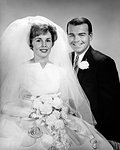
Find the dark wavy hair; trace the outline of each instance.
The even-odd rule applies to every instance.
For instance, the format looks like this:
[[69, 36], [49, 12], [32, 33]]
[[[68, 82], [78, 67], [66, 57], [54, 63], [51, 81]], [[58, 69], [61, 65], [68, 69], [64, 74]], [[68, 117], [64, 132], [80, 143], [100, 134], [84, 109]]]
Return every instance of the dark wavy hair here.
[[71, 25], [77, 26], [78, 25], [87, 24], [88, 25], [88, 29], [89, 35], [93, 32], [92, 29], [92, 25], [90, 21], [86, 18], [82, 17], [81, 18], [77, 17], [79, 18], [75, 18], [68, 22], [67, 25], [67, 34], [68, 32], [68, 26]]
[[52, 45], [53, 47], [54, 43], [57, 39], [57, 35], [56, 28], [50, 25], [45, 24], [41, 24], [39, 25], [33, 24], [31, 27], [30, 31], [29, 40], [29, 44], [31, 49], [33, 49], [32, 41], [34, 37], [35, 39], [35, 37], [40, 35], [43, 34], [43, 35], [46, 34], [48, 32], [52, 33], [51, 34], [52, 40]]

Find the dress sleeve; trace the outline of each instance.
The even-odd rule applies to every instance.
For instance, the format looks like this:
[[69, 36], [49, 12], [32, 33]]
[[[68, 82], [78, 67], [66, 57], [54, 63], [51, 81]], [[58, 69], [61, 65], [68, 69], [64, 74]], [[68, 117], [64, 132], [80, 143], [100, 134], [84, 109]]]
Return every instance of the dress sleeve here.
[[[17, 68], [16, 70], [10, 73], [9, 74], [4, 81], [1, 87], [1, 109], [2, 113], [8, 114], [11, 115], [9, 114], [14, 112], [12, 111], [16, 112], [15, 111], [17, 112], [18, 108], [22, 106], [22, 104], [19, 98], [20, 84], [20, 77], [21, 75], [19, 70]], [[13, 108], [15, 109], [12, 109]]]

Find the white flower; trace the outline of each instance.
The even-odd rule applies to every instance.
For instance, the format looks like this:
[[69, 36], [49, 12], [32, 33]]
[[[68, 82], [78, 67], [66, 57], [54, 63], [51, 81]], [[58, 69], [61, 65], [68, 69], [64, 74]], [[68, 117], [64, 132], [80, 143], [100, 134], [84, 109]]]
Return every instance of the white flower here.
[[43, 107], [39, 107], [41, 113], [44, 114], [50, 114], [52, 111], [52, 106], [48, 104], [45, 103], [41, 106]]
[[[42, 97], [40, 97], [35, 99], [34, 98], [33, 104], [33, 108], [37, 110], [37, 112], [39, 112], [39, 111], [43, 114], [50, 114], [52, 111], [52, 105], [47, 102], [52, 99], [48, 98], [50, 97], [43, 97], [43, 100]], [[40, 113], [38, 113], [38, 114], [39, 114]]]
[[40, 100], [37, 98], [35, 100], [34, 98], [33, 104], [33, 108], [38, 109], [41, 104]]
[[54, 124], [56, 129], [62, 128], [60, 129], [64, 128], [64, 124], [63, 120], [59, 119], [55, 121]]
[[59, 97], [54, 97], [54, 99], [52, 103], [52, 107], [53, 106], [57, 109], [59, 109], [61, 106], [63, 102]]
[[60, 112], [56, 110], [55, 109], [52, 113], [58, 120], [60, 117]]
[[57, 119], [55, 115], [52, 114], [46, 118], [46, 123], [49, 125], [55, 124], [54, 123]]
[[87, 60], [85, 61], [78, 61], [78, 67], [83, 70], [86, 69], [90, 68], [89, 67], [89, 64]]
[[41, 137], [41, 141], [44, 146], [44, 144], [47, 145], [45, 144], [51, 145], [53, 142], [54, 141], [52, 136], [48, 135], [49, 134], [45, 134]]
[[40, 101], [46, 103], [51, 103], [52, 101], [52, 97], [49, 95], [44, 95], [40, 96]]

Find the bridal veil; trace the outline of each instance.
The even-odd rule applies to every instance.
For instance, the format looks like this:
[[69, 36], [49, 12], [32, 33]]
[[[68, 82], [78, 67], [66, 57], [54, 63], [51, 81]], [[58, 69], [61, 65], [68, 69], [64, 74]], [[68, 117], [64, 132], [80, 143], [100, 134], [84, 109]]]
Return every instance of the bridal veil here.
[[10, 24], [4, 32], [0, 40], [0, 77], [1, 97], [1, 107], [3, 107], [2, 103], [3, 104], [10, 100], [8, 100], [4, 99], [4, 95], [7, 95], [9, 90], [7, 90], [7, 82], [6, 82], [10, 75], [12, 71], [14, 76], [14, 71], [18, 68], [18, 66], [34, 57], [29, 45], [29, 34], [31, 26], [31, 25], [36, 24], [49, 24], [55, 27], [57, 32], [58, 38], [51, 50], [51, 52], [49, 58], [51, 62], [65, 69], [67, 73], [67, 79], [69, 86], [69, 91], [68, 93], [64, 92], [64, 87], [66, 86], [62, 86], [63, 88], [62, 90], [64, 97], [71, 98], [74, 100], [75, 105], [77, 109], [85, 120], [92, 124], [94, 124], [94, 118], [91, 112], [89, 102], [81, 87], [78, 82], [73, 70], [71, 61], [69, 57], [69, 53], [71, 52], [71, 49], [68, 43], [66, 34], [62, 28], [48, 19], [44, 17], [40, 16], [36, 16], [34, 17], [30, 16], [25, 18], [19, 19]]

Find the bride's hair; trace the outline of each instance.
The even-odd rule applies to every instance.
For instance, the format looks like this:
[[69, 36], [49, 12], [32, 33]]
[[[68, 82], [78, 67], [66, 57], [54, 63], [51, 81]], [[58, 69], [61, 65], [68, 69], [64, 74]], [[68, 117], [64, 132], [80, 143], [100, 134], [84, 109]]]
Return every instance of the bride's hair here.
[[35, 37], [40, 35], [43, 34], [43, 35], [49, 32], [50, 32], [52, 39], [52, 45], [53, 47], [54, 43], [57, 39], [57, 35], [56, 28], [50, 25], [45, 24], [41, 24], [37, 25], [35, 24], [31, 26], [29, 40], [31, 49], [33, 49], [32, 41]]

